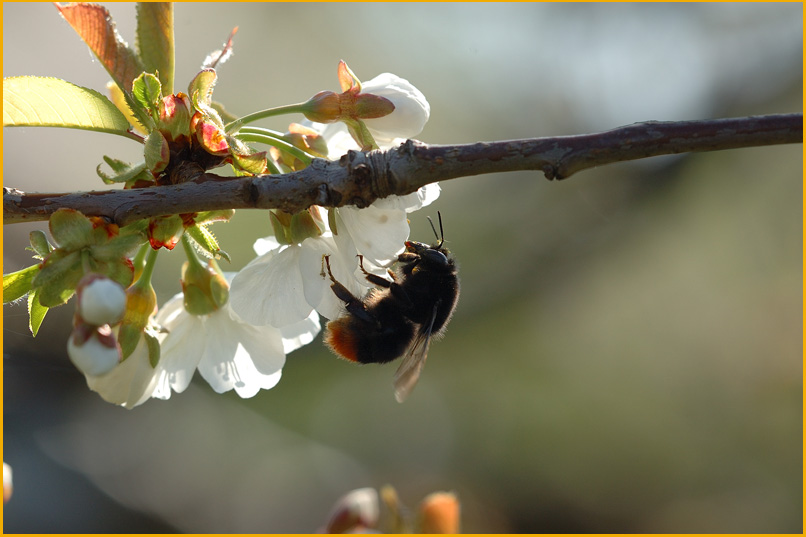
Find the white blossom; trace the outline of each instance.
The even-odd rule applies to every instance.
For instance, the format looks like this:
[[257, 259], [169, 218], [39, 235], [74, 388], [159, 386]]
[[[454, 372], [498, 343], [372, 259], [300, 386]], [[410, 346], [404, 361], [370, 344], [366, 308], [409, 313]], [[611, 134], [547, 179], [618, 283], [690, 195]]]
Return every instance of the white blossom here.
[[[370, 286], [359, 266], [357, 255], [363, 256], [363, 266], [368, 272], [383, 276], [402, 251], [410, 233], [407, 214], [429, 204], [439, 196], [439, 186], [433, 183], [407, 196], [392, 196], [377, 201], [363, 209], [347, 206], [336, 209], [333, 216], [337, 229], [293, 245], [281, 245], [272, 238], [258, 239], [254, 246], [258, 256], [238, 273], [233, 280], [230, 298], [233, 310], [243, 319], [251, 324], [284, 327], [318, 313], [329, 319], [337, 318], [343, 310], [343, 303], [330, 288], [332, 283], [326, 272], [323, 257], [327, 255], [334, 278], [356, 296], [363, 296]], [[421, 132], [430, 115], [430, 107], [423, 94], [407, 81], [389, 73], [384, 73], [362, 84], [362, 93], [370, 93], [390, 99], [396, 108], [390, 115], [381, 118], [363, 120], [381, 149], [388, 149]], [[305, 121], [306, 125], [321, 133], [327, 145], [329, 158], [336, 159], [351, 149], [360, 150], [343, 123], [322, 124]]]
[[168, 332], [161, 346], [161, 356], [157, 369], [158, 382], [153, 396], [168, 400], [172, 391], [180, 393], [186, 389], [196, 369], [217, 393], [221, 393], [234, 389], [239, 396], [246, 398], [254, 396], [259, 390], [272, 388], [279, 382], [285, 360], [285, 354], [312, 340], [320, 328], [317, 318], [304, 318], [282, 330], [269, 326], [256, 326], [243, 321], [232, 309], [229, 302], [211, 314], [199, 316], [189, 314], [184, 308], [182, 295], [178, 294], [168, 301], [158, 313], [156, 319]]

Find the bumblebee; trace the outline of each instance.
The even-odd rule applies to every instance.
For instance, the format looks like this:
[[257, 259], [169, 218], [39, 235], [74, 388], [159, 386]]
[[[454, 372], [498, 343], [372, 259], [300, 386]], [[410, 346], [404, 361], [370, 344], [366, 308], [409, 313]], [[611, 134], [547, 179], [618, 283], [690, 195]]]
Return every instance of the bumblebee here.
[[386, 363], [404, 357], [394, 377], [395, 398], [401, 403], [406, 399], [416, 384], [424, 365], [432, 338], [442, 336], [456, 307], [459, 295], [459, 279], [454, 257], [445, 246], [441, 215], [439, 215], [440, 235], [429, 218], [438, 241], [433, 245], [412, 241], [405, 241], [405, 251], [398, 256], [398, 272], [389, 271], [392, 281], [367, 272], [363, 265], [363, 257], [359, 255], [359, 266], [368, 281], [377, 287], [362, 298], [357, 297], [334, 278], [330, 268], [329, 257], [324, 257], [333, 292], [345, 305], [345, 314], [327, 324], [324, 341], [333, 352], [348, 360], [359, 363]]

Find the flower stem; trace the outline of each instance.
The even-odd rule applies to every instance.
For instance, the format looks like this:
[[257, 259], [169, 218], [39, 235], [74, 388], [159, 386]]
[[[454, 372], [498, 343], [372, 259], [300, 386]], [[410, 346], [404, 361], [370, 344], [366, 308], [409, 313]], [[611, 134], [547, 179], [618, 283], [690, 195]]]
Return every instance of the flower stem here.
[[[135, 285], [150, 286], [150, 283], [159, 250], [155, 250], [149, 247], [144, 266], [142, 272]], [[140, 253], [138, 251], [138, 258]]]
[[287, 105], [268, 109], [252, 113], [242, 117], [225, 125], [225, 133], [230, 134], [238, 131], [243, 125], [265, 118], [279, 115], [295, 113], [304, 113], [306, 103], [296, 103], [298, 104]]
[[195, 249], [186, 234], [183, 234], [181, 241], [184, 249], [189, 263], [196, 269], [206, 270], [206, 269], [199, 259]]
[[282, 134], [266, 129], [254, 127], [243, 127], [236, 136], [241, 140], [262, 143], [278, 148], [288, 153], [301, 161], [307, 166], [312, 161], [313, 157], [304, 151], [282, 139]]

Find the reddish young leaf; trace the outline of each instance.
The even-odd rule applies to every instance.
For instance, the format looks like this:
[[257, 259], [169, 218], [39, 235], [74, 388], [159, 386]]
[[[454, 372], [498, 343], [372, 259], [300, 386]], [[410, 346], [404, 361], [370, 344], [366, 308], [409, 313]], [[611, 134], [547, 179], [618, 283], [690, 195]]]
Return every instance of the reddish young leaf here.
[[117, 33], [115, 25], [107, 9], [100, 5], [83, 3], [77, 3], [68, 5], [55, 5], [62, 15], [87, 44], [104, 66], [118, 86], [127, 93], [131, 93], [133, 80], [142, 73], [144, 69], [136, 54]]

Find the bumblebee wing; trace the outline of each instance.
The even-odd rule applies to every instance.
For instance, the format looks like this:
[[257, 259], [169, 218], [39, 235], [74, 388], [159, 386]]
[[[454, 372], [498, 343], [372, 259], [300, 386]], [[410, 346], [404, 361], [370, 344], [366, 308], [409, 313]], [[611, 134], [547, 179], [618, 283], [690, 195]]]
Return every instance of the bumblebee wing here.
[[426, 360], [431, 338], [433, 324], [436, 316], [437, 306], [435, 305], [432, 311], [429, 322], [421, 326], [412, 344], [405, 355], [401, 364], [395, 374], [394, 380], [395, 396], [396, 400], [402, 403], [410, 394], [417, 382]]

